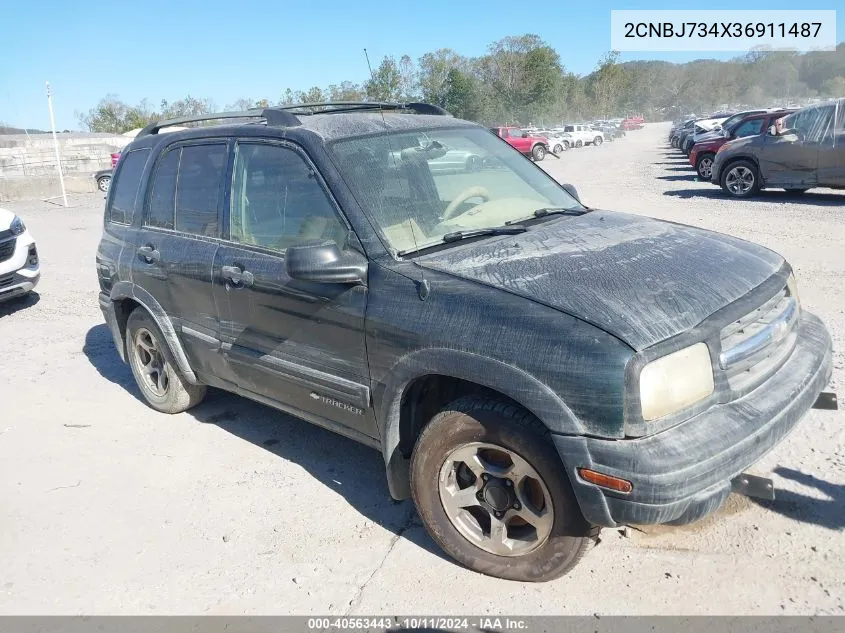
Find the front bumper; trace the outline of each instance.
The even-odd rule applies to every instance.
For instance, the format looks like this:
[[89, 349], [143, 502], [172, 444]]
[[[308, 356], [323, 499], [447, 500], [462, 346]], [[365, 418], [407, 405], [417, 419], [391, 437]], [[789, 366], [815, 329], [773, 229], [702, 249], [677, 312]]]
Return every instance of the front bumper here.
[[[593, 524], [610, 527], [626, 524], [683, 524], [698, 520], [718, 508], [730, 493], [732, 480], [784, 439], [811, 406], [829, 381], [832, 370], [831, 339], [822, 321], [804, 311], [797, 327], [798, 341], [791, 355], [780, 369], [758, 388], [738, 400], [718, 405], [676, 426], [651, 436], [636, 439], [610, 440], [583, 437], [552, 435], [556, 446], [566, 466], [583, 514]], [[576, 470], [582, 467], [631, 481], [634, 486], [630, 494], [615, 493], [582, 480]]]
[[[5, 301], [28, 293], [33, 290], [40, 280], [40, 265], [37, 261], [37, 252], [34, 240], [26, 230], [24, 233], [16, 237], [15, 249], [10, 257], [0, 263], [0, 301]], [[29, 259], [33, 253], [36, 258], [36, 265], [30, 264]]]

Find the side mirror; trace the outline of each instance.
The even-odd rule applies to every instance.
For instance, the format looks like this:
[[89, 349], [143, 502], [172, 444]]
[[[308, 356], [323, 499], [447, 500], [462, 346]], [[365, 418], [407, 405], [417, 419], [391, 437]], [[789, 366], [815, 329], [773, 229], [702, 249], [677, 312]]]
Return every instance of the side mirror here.
[[568, 183], [562, 184], [563, 189], [567, 191], [576, 201], [581, 202], [577, 189], [572, 184]]
[[528, 138], [529, 135], [528, 132], [523, 131], [522, 134], [522, 138]]
[[777, 134], [776, 126], [775, 125], [771, 125], [768, 130], [768, 134], [772, 136], [776, 136]]
[[364, 256], [354, 251], [342, 251], [334, 241], [316, 244], [288, 247], [285, 256], [287, 274], [293, 279], [322, 283], [357, 284], [365, 283], [367, 272], [367, 261]]

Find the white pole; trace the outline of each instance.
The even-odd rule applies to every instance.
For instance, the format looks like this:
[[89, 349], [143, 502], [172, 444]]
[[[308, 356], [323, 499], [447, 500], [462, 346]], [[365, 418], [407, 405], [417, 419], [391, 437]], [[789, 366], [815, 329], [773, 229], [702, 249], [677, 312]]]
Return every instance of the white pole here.
[[47, 95], [51, 126], [58, 172], [62, 194], [64, 207], [68, 207], [68, 203], [65, 188], [60, 158], [59, 147], [56, 132], [52, 102], [52, 95], [49, 82], [46, 82]]

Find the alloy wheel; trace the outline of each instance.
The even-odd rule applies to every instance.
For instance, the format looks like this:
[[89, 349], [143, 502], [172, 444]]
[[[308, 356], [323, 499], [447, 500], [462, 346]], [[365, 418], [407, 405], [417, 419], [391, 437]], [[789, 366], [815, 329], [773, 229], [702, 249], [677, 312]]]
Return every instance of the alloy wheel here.
[[549, 537], [554, 523], [554, 512], [549, 491], [539, 474], [526, 460], [514, 452], [494, 444], [475, 442], [461, 446], [449, 453], [439, 472], [439, 495], [447, 517], [460, 534], [474, 545], [485, 551], [502, 556], [522, 556], [542, 546]]
[[153, 334], [146, 328], [139, 328], [135, 333], [133, 343], [133, 351], [138, 369], [146, 388], [155, 395], [163, 398], [167, 393], [169, 385], [169, 366], [161, 352], [157, 341]]
[[753, 188], [755, 181], [754, 173], [748, 168], [742, 165], [731, 168], [726, 176], [725, 181], [726, 186], [730, 193], [734, 195], [741, 196], [746, 194]]

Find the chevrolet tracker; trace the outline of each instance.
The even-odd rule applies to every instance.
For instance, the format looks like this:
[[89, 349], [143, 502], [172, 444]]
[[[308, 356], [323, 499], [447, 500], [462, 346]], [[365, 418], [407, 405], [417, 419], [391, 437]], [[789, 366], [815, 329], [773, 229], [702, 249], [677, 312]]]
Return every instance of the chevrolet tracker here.
[[[123, 151], [106, 198], [103, 236], [96, 256], [101, 306], [117, 347], [150, 407], [172, 415], [198, 405], [209, 385], [251, 398], [374, 447], [383, 454], [390, 494], [396, 499], [412, 498], [431, 537], [459, 563], [485, 574], [525, 581], [544, 581], [563, 575], [577, 563], [603, 526], [693, 522], [718, 508], [732, 490], [771, 497], [771, 481], [743, 473], [788, 434], [815, 402], [831, 376], [831, 338], [821, 321], [801, 306], [792, 269], [780, 255], [758, 245], [698, 228], [584, 206], [572, 185], [562, 185], [491, 131], [427, 104], [341, 103], [274, 108], [162, 122], [147, 126]], [[472, 169], [439, 169], [447, 151], [480, 157]], [[200, 126], [159, 135], [160, 128], [193, 122]]]

